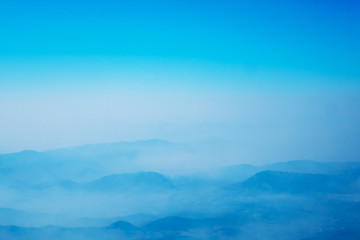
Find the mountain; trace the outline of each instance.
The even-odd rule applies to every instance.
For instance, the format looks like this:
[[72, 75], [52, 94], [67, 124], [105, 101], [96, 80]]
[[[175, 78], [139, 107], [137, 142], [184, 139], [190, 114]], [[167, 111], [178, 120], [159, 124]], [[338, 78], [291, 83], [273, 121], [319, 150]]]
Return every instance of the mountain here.
[[250, 177], [260, 171], [261, 171], [258, 167], [248, 164], [238, 164], [240, 165], [235, 165], [221, 168], [217, 173], [217, 177], [222, 179], [224, 181], [229, 183], [232, 182], [238, 182], [246, 179]]
[[106, 229], [119, 230], [129, 233], [133, 233], [134, 232], [139, 231], [139, 228], [125, 221], [117, 221], [106, 227]]
[[351, 193], [358, 192], [360, 189], [354, 189], [355, 185], [354, 185], [360, 176], [348, 174], [331, 175], [287, 172], [273, 171], [262, 171], [238, 185], [240, 188], [252, 191], [263, 191], [281, 193], [291, 193], [295, 194], [316, 193]]
[[329, 175], [344, 174], [353, 173], [360, 170], [360, 162], [320, 162], [308, 160], [293, 160], [295, 161], [282, 162], [258, 166], [256, 166], [249, 164], [244, 164], [232, 165], [220, 168], [210, 173], [202, 173], [202, 175], [198, 176], [198, 180], [207, 180], [209, 183], [209, 180], [215, 181], [222, 184], [228, 184], [235, 183], [243, 181], [260, 172], [265, 171], [291, 172], [295, 173], [299, 173], [322, 174]]
[[244, 206], [227, 213], [225, 211], [220, 215], [209, 217], [193, 218], [176, 215], [160, 218], [141, 226], [135, 226], [126, 221], [115, 221], [105, 227], [86, 227], [82, 228], [74, 227], [63, 227], [51, 226], [36, 228], [31, 228], [12, 226], [0, 226], [0, 239], [15, 239], [22, 240], [39, 239], [58, 240], [62, 239], [71, 240], [79, 239], [86, 240], [106, 239], [110, 240], [121, 239], [125, 240], [144, 239], [200, 239], [204, 240], [211, 239], [243, 239], [256, 240], [260, 239], [279, 240], [285, 240], [289, 239], [298, 240], [329, 239], [356, 239], [360, 236], [359, 221], [360, 205], [358, 201], [347, 201], [323, 198], [311, 199], [302, 197], [298, 198], [287, 198], [273, 198], [273, 201], [260, 201], [256, 198]]
[[237, 221], [236, 217], [231, 216], [215, 218], [195, 219], [186, 218], [177, 216], [171, 216], [156, 220], [148, 224], [143, 227], [144, 232], [152, 236], [161, 236], [161, 239], [237, 239], [240, 232], [240, 226]]
[[203, 226], [203, 222], [199, 220], [190, 219], [182, 217], [174, 216], [170, 216], [160, 219], [156, 220], [144, 226], [145, 229], [152, 231], [162, 232], [175, 231], [183, 231], [198, 227]]
[[118, 220], [125, 221], [130, 223], [136, 226], [142, 226], [152, 221], [153, 221], [158, 218], [157, 216], [148, 214], [140, 213], [136, 213], [138, 214], [133, 214], [125, 216], [117, 217]]
[[177, 144], [166, 141], [156, 140], [149, 140], [145, 141], [125, 142], [103, 144], [96, 144], [70, 148], [53, 150], [44, 152], [28, 151], [23, 151], [18, 153], [6, 154], [0, 154], [0, 176], [3, 180], [0, 184], [13, 187], [25, 187], [37, 184], [53, 182], [68, 179], [75, 181], [86, 181], [106, 175], [118, 173], [133, 172], [142, 170], [141, 163], [145, 157], [148, 159], [154, 158], [160, 154], [171, 154], [177, 151], [181, 151], [181, 146]]
[[360, 162], [320, 162], [308, 160], [296, 160], [292, 161], [275, 163], [259, 167], [262, 171], [267, 170], [293, 172], [303, 173], [324, 174], [338, 174], [354, 169], [360, 168]]
[[85, 184], [83, 187], [88, 190], [105, 191], [141, 191], [145, 192], [152, 191], [168, 190], [175, 189], [171, 182], [168, 178], [158, 173], [152, 172], [136, 172], [138, 173], [121, 174], [117, 174], [106, 176], [91, 182]]
[[[47, 184], [66, 180], [70, 180], [76, 182], [86, 182], [104, 176], [113, 174], [143, 171], [161, 171], [158, 169], [169, 169], [166, 167], [175, 167], [170, 159], [175, 159], [178, 164], [184, 163], [179, 160], [179, 156], [183, 156], [186, 159], [193, 154], [197, 154], [194, 146], [180, 144], [159, 140], [147, 140], [145, 141], [124, 142], [100, 144], [91, 144], [83, 146], [41, 152], [31, 151], [23, 151], [18, 153], [6, 154], [0, 154], [0, 176], [2, 179], [0, 185], [15, 188], [25, 188], [35, 185]], [[306, 160], [299, 160], [259, 166], [255, 166], [248, 164], [241, 164], [220, 168], [216, 168], [212, 173], [206, 172], [195, 179], [189, 180], [184, 179], [183, 183], [190, 185], [200, 183], [199, 181], [216, 183], [212, 180], [214, 180], [221, 184], [239, 182], [261, 171], [269, 170], [280, 171], [308, 173], [331, 174], [337, 174], [355, 168], [360, 168], [360, 163], [356, 162], [344, 162], [324, 163]], [[68, 182], [69, 187], [72, 185]]]

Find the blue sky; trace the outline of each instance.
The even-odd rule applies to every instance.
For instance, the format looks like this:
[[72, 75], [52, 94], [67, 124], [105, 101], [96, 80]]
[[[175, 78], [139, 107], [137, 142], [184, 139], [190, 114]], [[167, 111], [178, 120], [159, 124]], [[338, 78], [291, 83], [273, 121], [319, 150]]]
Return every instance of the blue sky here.
[[[338, 160], [344, 153], [350, 160], [360, 156], [358, 145], [360, 116], [359, 110], [360, 69], [358, 65], [360, 53], [360, 4], [356, 1], [110, 1], [13, 1], [0, 1], [0, 117], [1, 123], [0, 152], [9, 152], [27, 149], [45, 150], [52, 148], [90, 143], [151, 138], [162, 138], [177, 141], [190, 141], [212, 139], [225, 139], [240, 149], [236, 157], [261, 161], [270, 154], [273, 159], [287, 160], [305, 158], [324, 160]], [[264, 149], [260, 155], [258, 148]], [[289, 150], [282, 153], [284, 147]]]
[[251, 68], [267, 68], [291, 71], [301, 71], [327, 75], [333, 75], [351, 78], [359, 78], [360, 72], [357, 63], [359, 52], [360, 16], [359, 18], [360, 4], [356, 1], [279, 1], [273, 2], [263, 1], [114, 1], [13, 1], [1, 1], [0, 6], [1, 37], [0, 50], [3, 62], [13, 58], [24, 58], [31, 60], [41, 57], [58, 57], [60, 62], [62, 57], [98, 58], [118, 58], [145, 59], [149, 61], [156, 59], [176, 61], [194, 60], [215, 62], [220, 65], [235, 64]]

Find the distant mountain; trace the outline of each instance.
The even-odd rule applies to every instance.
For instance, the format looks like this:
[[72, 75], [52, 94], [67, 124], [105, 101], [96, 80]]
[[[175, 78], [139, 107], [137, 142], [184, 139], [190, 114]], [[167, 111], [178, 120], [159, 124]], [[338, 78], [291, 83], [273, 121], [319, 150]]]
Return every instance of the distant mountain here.
[[[160, 168], [166, 168], [169, 159], [173, 157], [193, 155], [196, 147], [192, 148], [190, 145], [180, 144], [159, 140], [148, 140], [146, 141], [123, 142], [100, 144], [91, 144], [83, 146], [53, 150], [44, 152], [28, 151], [23, 151], [18, 153], [6, 154], [0, 154], [0, 176], [2, 180], [0, 185], [16, 188], [25, 188], [32, 185], [47, 184], [62, 181], [65, 179], [77, 182], [86, 182], [93, 179], [112, 174], [142, 171], [157, 171], [157, 169], [152, 169], [152, 166], [159, 166], [166, 165]], [[336, 174], [356, 168], [360, 168], [360, 162], [343, 162], [325, 163], [306, 160], [293, 161], [278, 163], [261, 166], [255, 166], [248, 164], [240, 164], [216, 169], [210, 173], [206, 172], [201, 176], [191, 179], [183, 179], [181, 184], [190, 186], [202, 182], [207, 183], [216, 181], [221, 184], [239, 182], [261, 171], [269, 170], [280, 171], [308, 173], [331, 174]], [[152, 165], [152, 162], [157, 163]]]
[[[26, 227], [42, 227], [50, 225], [54, 225], [64, 227], [103, 227], [108, 226], [113, 223], [118, 221], [127, 222], [139, 226], [152, 221], [157, 217], [151, 215], [145, 214], [135, 214], [126, 216], [105, 218], [74, 217], [51, 214], [46, 214], [34, 213], [8, 208], [0, 208], [0, 226], [11, 225]], [[1, 240], [1, 234], [0, 237]]]
[[302, 197], [293, 202], [294, 198], [289, 198], [285, 201], [277, 199], [275, 201], [255, 202], [248, 203], [246, 207], [216, 216], [201, 218], [190, 218], [176, 215], [157, 219], [142, 226], [135, 226], [126, 221], [115, 221], [105, 227], [86, 227], [82, 228], [49, 226], [37, 228], [29, 228], [13, 226], [0, 226], [0, 239], [13, 239], [24, 240], [37, 239], [58, 240], [62, 239], [71, 240], [79, 239], [88, 240], [106, 239], [110, 240], [121, 239], [125, 240], [146, 239], [189, 239], [193, 240], [224, 239], [230, 239], [235, 240], [240, 239], [259, 240], [257, 239], [282, 240], [292, 239], [297, 240], [330, 239], [356, 239], [360, 236], [359, 221], [360, 206], [358, 202], [329, 199], [317, 199], [309, 201]]
[[84, 184], [84, 188], [89, 190], [106, 191], [141, 191], [145, 192], [152, 191], [169, 190], [174, 189], [174, 187], [170, 180], [166, 177], [158, 173], [152, 172], [136, 172], [138, 173], [120, 174], [116, 174], [108, 176], [103, 177], [94, 181]]
[[125, 221], [130, 223], [136, 226], [142, 226], [149, 223], [149, 222], [153, 221], [158, 218], [157, 216], [148, 214], [140, 213], [136, 213], [138, 214], [133, 214], [125, 216], [117, 217], [118, 220]]
[[64, 158], [89, 159], [101, 157], [104, 158], [108, 158], [119, 157], [119, 152], [126, 157], [132, 157], [140, 151], [147, 150], [156, 150], [163, 149], [169, 147], [175, 146], [177, 144], [167, 141], [154, 139], [152, 140], [144, 140], [129, 142], [104, 143], [98, 144], [88, 144], [83, 146], [52, 150], [44, 153], [55, 156]]
[[354, 189], [355, 184], [359, 177], [359, 176], [348, 174], [331, 175], [287, 172], [273, 171], [262, 171], [238, 185], [241, 188], [251, 191], [263, 191], [281, 193], [294, 193], [292, 194], [317, 193], [352, 193], [360, 190], [358, 189]]
[[249, 164], [238, 164], [240, 165], [235, 165], [222, 168], [218, 171], [217, 176], [218, 177], [227, 182], [238, 182], [246, 179], [250, 177], [260, 171], [259, 167], [254, 166]]
[[193, 219], [176, 216], [171, 216], [156, 220], [148, 224], [143, 227], [144, 232], [159, 236], [163, 235], [164, 239], [237, 239], [238, 236], [241, 230], [240, 229], [243, 223], [239, 222], [238, 216], [230, 215], [214, 218]]
[[85, 181], [106, 175], [117, 173], [133, 172], [143, 170], [139, 164], [139, 159], [145, 156], [149, 159], [160, 154], [168, 154], [179, 151], [180, 145], [166, 141], [156, 140], [148, 140], [146, 141], [124, 142], [104, 144], [96, 144], [70, 148], [53, 150], [44, 152], [28, 151], [23, 151], [18, 153], [6, 154], [0, 154], [0, 176], [2, 180], [0, 184], [15, 187], [27, 186], [35, 184], [46, 183], [68, 179], [76, 181]]
[[[222, 183], [229, 183], [227, 184], [243, 181], [259, 172], [266, 171], [275, 171], [286, 172], [303, 173], [335, 175], [338, 174], [354, 172], [359, 171], [360, 173], [360, 162], [320, 162], [308, 160], [293, 160], [295, 161], [282, 162], [264, 165], [260, 166], [256, 166], [248, 164], [243, 164], [233, 165], [225, 167], [220, 168], [210, 174], [203, 173], [202, 176], [202, 180], [207, 179], [209, 182], [209, 179], [216, 180]], [[201, 179], [201, 177], [197, 178]]]
[[170, 216], [160, 219], [156, 220], [144, 226], [144, 228], [148, 230], [161, 232], [176, 231], [183, 231], [188, 230], [194, 228], [201, 227], [203, 226], [203, 222], [199, 220], [190, 219], [182, 217], [174, 216]]
[[124, 231], [128, 233], [130, 233], [134, 232], [139, 231], [139, 228], [125, 221], [117, 221], [106, 227], [106, 229], [114, 229]]
[[151, 191], [153, 192], [160, 191], [171, 190], [175, 189], [171, 179], [161, 174], [154, 172], [134, 172], [136, 173], [116, 174], [108, 175], [89, 182], [83, 183], [76, 182], [71, 180], [64, 180], [46, 183], [35, 184], [31, 185], [31, 190], [39, 190], [44, 191], [53, 189], [58, 190], [62, 190], [75, 191], [79, 190], [98, 191], [112, 192], [114, 193], [128, 191], [141, 191], [144, 193]]
[[258, 169], [265, 170], [281, 171], [292, 172], [304, 173], [325, 174], [339, 174], [353, 169], [360, 168], [360, 162], [320, 162], [308, 160], [296, 160], [292, 161], [275, 163], [263, 166]]

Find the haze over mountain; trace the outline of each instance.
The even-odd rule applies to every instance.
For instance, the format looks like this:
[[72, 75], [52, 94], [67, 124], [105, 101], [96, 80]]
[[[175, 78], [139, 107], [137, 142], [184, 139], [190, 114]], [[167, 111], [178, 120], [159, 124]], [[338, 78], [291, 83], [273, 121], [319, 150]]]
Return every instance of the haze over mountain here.
[[[0, 155], [0, 174], [4, 177], [5, 181], [11, 181], [12, 184], [28, 184], [51, 183], [55, 181], [71, 180], [78, 181], [87, 181], [107, 175], [121, 173], [147, 170], [153, 163], [156, 169], [162, 167], [155, 161], [165, 161], [166, 158], [170, 158], [180, 152], [186, 151], [186, 148], [181, 145], [159, 140], [148, 140], [150, 141], [126, 142], [107, 144], [89, 145], [66, 149], [61, 149], [43, 152], [25, 151], [17, 153]], [[152, 161], [155, 156], [159, 159]]]
[[360, 11], [360, 1], [295, 1], [149, 0], [70, 0], [0, 0], [0, 240], [178, 240], [329, 240], [349, 240], [360, 239]]
[[[360, 162], [319, 162], [307, 160], [300, 160], [261, 165], [242, 164], [194, 169], [190, 172], [178, 171], [159, 172], [142, 170], [154, 159], [165, 159], [186, 152], [184, 162], [189, 161], [189, 154], [200, 155], [196, 149], [197, 145], [173, 143], [157, 140], [94, 145], [43, 152], [25, 151], [19, 153], [0, 155], [0, 172], [2, 177], [0, 203], [4, 208], [0, 209], [0, 235], [8, 239], [79, 239], [116, 239], [120, 238], [125, 239], [236, 239], [240, 238], [255, 239], [310, 239], [317, 236], [323, 237], [328, 236], [322, 231], [345, 235], [350, 238], [360, 235], [355, 226], [358, 222], [357, 216], [360, 212], [359, 198], [360, 194]], [[255, 234], [260, 228], [261, 234]]]
[[106, 176], [94, 181], [86, 183], [84, 186], [84, 188], [90, 191], [117, 191], [121, 192], [130, 191], [153, 192], [170, 190], [174, 188], [170, 180], [160, 174], [153, 172], [137, 172], [139, 173], [127, 174], [117, 174]]

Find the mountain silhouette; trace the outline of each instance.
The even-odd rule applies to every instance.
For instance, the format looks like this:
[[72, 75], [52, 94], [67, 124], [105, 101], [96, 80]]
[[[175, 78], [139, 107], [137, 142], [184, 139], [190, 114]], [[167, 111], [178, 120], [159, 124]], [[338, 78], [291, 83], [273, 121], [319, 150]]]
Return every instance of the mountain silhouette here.
[[85, 184], [84, 188], [89, 190], [106, 191], [127, 191], [131, 190], [144, 191], [151, 191], [170, 190], [174, 188], [174, 187], [170, 180], [166, 177], [158, 173], [152, 172], [139, 172], [135, 173], [121, 174], [117, 174], [106, 176], [101, 178]]
[[314, 193], [323, 193], [327, 192], [332, 193], [345, 193], [354, 191], [353, 185], [357, 178], [356, 176], [341, 174], [333, 175], [302, 173], [271, 171], [263, 171], [256, 174], [238, 185], [241, 188], [253, 191], [264, 191], [280, 193], [291, 193], [295, 194]]

